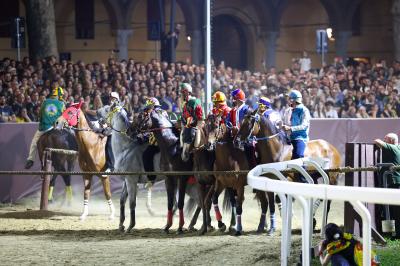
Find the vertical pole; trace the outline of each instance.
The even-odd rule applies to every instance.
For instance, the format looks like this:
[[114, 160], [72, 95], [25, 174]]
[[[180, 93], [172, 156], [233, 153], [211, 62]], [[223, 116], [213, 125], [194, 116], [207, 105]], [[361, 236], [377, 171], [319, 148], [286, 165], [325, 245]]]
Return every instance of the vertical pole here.
[[321, 48], [322, 60], [322, 67], [324, 64], [324, 52], [325, 54], [324, 45], [324, 35], [322, 31], [320, 31]]
[[206, 70], [206, 74], [205, 103], [205, 113], [208, 114], [211, 109], [211, 77], [212, 79], [211, 70], [211, 0], [206, 0], [206, 26], [205, 24], [206, 30], [206, 46], [205, 44], [206, 49], [205, 56], [206, 54], [205, 63]]
[[20, 23], [20, 19], [18, 16], [16, 19], [16, 35], [17, 39], [16, 37], [17, 54], [17, 61], [20, 61], [20, 31], [19, 27]]
[[[50, 178], [51, 178], [49, 174], [45, 174], [43, 177], [42, 184], [41, 196], [40, 205], [40, 210], [48, 210], [48, 194], [50, 182]], [[51, 167], [52, 163], [51, 158], [51, 152], [47, 151], [45, 151], [45, 154], [44, 171], [49, 172], [51, 171]]]
[[170, 40], [171, 44], [170, 57], [171, 63], [176, 61], [176, 57], [175, 42], [175, 36], [171, 35], [175, 32], [175, 22], [176, 0], [172, 0], [171, 3], [171, 7], [170, 26], [170, 30], [171, 36]]

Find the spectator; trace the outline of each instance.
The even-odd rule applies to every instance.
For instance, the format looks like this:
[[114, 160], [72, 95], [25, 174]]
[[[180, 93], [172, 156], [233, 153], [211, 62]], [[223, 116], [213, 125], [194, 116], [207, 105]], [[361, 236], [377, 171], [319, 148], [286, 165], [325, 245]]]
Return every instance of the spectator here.
[[16, 118], [16, 122], [19, 123], [31, 122], [31, 120], [28, 115], [27, 113], [27, 109], [24, 107], [22, 107], [17, 114]]
[[334, 108], [334, 103], [331, 101], [327, 101], [325, 104], [326, 111], [325, 115], [327, 115], [324, 117], [329, 118], [338, 118], [338, 114], [336, 110]]
[[307, 52], [305, 51], [303, 51], [303, 57], [299, 59], [300, 67], [300, 73], [304, 73], [309, 71], [311, 68], [311, 60], [308, 56]]
[[6, 97], [3, 95], [1, 95], [0, 98], [0, 122], [15, 122], [15, 116], [11, 106], [7, 105], [6, 102]]

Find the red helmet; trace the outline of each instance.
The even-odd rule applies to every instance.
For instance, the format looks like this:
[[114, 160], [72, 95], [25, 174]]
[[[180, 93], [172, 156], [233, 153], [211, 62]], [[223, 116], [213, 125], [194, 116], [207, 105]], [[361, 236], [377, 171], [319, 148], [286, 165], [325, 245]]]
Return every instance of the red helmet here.
[[241, 89], [237, 89], [233, 91], [232, 90], [231, 96], [232, 94], [233, 99], [243, 101], [245, 100], [245, 94]]

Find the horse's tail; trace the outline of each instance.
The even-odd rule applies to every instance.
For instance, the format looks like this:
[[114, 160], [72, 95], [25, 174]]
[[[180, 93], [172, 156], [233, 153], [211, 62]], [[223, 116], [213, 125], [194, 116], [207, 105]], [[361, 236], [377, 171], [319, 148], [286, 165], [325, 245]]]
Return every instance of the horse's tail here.
[[186, 212], [185, 216], [192, 216], [194, 212], [198, 205], [196, 200], [191, 197], [188, 198], [190, 199], [186, 202], [185, 207], [185, 214]]
[[231, 196], [228, 188], [226, 188], [224, 193], [223, 204], [223, 211], [229, 213], [230, 213], [232, 209], [232, 205], [230, 200]]
[[[330, 168], [338, 168], [341, 166], [342, 160], [340, 152], [338, 151], [336, 147], [329, 143], [329, 147], [330, 147], [332, 153], [331, 156], [332, 159], [331, 160]], [[329, 173], [328, 175], [330, 180], [330, 184], [333, 185], [337, 185], [338, 181], [338, 178], [340, 173]]]

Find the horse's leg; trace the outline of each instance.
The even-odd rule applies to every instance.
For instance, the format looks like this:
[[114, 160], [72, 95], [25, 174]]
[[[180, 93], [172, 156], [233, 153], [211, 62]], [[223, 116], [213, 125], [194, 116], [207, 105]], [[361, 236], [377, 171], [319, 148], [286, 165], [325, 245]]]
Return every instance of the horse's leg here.
[[223, 232], [226, 230], [226, 226], [222, 221], [222, 216], [219, 209], [218, 202], [218, 198], [222, 191], [223, 190], [222, 185], [217, 179], [216, 184], [214, 190], [213, 199], [213, 203], [215, 214], [215, 216], [218, 222], [218, 226], [219, 230]]
[[100, 177], [102, 182], [104, 192], [107, 202], [108, 203], [110, 212], [109, 219], [112, 220], [115, 218], [115, 208], [112, 201], [111, 194], [110, 184], [110, 180], [109, 176], [105, 176], [107, 177]]
[[235, 230], [236, 222], [236, 199], [235, 190], [231, 188], [226, 188], [226, 191], [229, 196], [229, 200], [231, 207], [231, 217], [230, 221], [229, 232], [231, 232]]
[[52, 175], [52, 179], [51, 177], [50, 183], [48, 195], [48, 202], [51, 203], [53, 202], [53, 194], [56, 181], [57, 175]]
[[188, 227], [188, 231], [195, 231], [197, 230], [193, 227], [196, 225], [197, 221], [199, 215], [201, 210], [202, 210], [201, 207], [198, 206], [195, 211], [193, 215], [190, 223]]
[[128, 197], [127, 185], [126, 184], [126, 178], [123, 182], [123, 186], [122, 191], [120, 197], [120, 216], [119, 231], [123, 232], [125, 228], [124, 229], [125, 213], [125, 204]]
[[179, 234], [183, 233], [184, 217], [184, 209], [183, 211], [184, 206], [185, 194], [187, 182], [188, 178], [183, 176], [182, 175], [179, 179], [179, 188], [178, 192], [179, 196], [178, 200], [179, 218], [179, 225], [177, 233]]
[[212, 197], [214, 192], [214, 184], [210, 185], [212, 186], [209, 186], [207, 194], [205, 201], [207, 213], [207, 224], [208, 230], [212, 230], [214, 229], [212, 225], [211, 224], [211, 218], [210, 213], [212, 201]]
[[264, 229], [266, 225], [266, 214], [268, 210], [268, 201], [265, 191], [255, 190], [257, 199], [260, 201], [261, 208], [261, 212], [260, 221], [258, 226], [257, 233], [261, 233], [264, 232]]
[[238, 236], [242, 234], [242, 225], [241, 221], [242, 211], [242, 207], [244, 199], [244, 185], [243, 187], [239, 187], [237, 190], [237, 200], [236, 205], [237, 203], [236, 212], [236, 231], [235, 235]]
[[203, 223], [199, 233], [200, 235], [204, 235], [207, 231], [207, 208], [206, 204], [207, 190], [205, 185], [198, 182], [197, 181], [197, 186], [200, 197], [202, 213], [203, 213]]
[[167, 219], [167, 223], [164, 229], [164, 230], [167, 234], [169, 232], [169, 228], [172, 226], [173, 220], [173, 210], [175, 197], [176, 177], [168, 176], [167, 176], [165, 180], [166, 187], [167, 193], [167, 199], [168, 203], [167, 204], [168, 208]]
[[273, 192], [267, 192], [269, 209], [270, 209], [270, 228], [267, 233], [269, 235], [273, 235], [276, 230], [276, 224], [275, 207], [275, 197]]
[[137, 185], [137, 181], [133, 180], [138, 177], [134, 176], [130, 176], [126, 179], [127, 181], [127, 189], [129, 197], [130, 217], [130, 224], [127, 230], [128, 233], [132, 230], [135, 225], [135, 209], [136, 205]]
[[82, 214], [80, 217], [81, 220], [85, 220], [88, 215], [89, 211], [89, 207], [88, 206], [89, 204], [90, 192], [92, 180], [92, 176], [90, 175], [85, 175], [83, 176], [84, 180], [84, 209]]
[[[65, 188], [65, 199], [67, 206], [71, 206], [72, 200], [72, 193], [71, 180], [71, 176], [69, 175], [62, 175], [63, 179], [64, 182], [66, 187]], [[66, 170], [65, 166], [63, 164], [59, 166], [59, 170], [65, 172]]]

